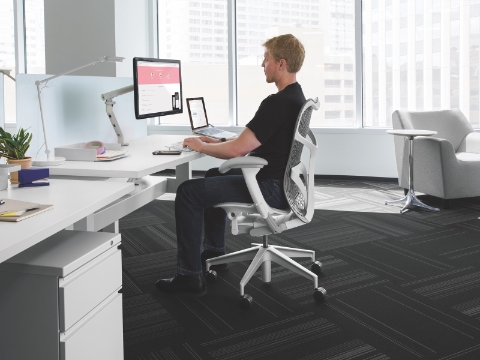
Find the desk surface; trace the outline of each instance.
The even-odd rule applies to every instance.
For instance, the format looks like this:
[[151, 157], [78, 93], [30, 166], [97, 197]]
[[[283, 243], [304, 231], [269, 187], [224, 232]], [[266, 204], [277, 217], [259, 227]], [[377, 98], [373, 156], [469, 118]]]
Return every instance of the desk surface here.
[[178, 165], [184, 164], [204, 156], [204, 154], [193, 152], [184, 152], [180, 155], [151, 155], [154, 150], [167, 150], [166, 145], [181, 141], [188, 136], [180, 135], [152, 135], [130, 141], [129, 145], [121, 148], [131, 155], [117, 160], [104, 162], [68, 161], [64, 164], [50, 167], [50, 175], [57, 176], [82, 176], [97, 177], [120, 178], [140, 178], [162, 170], [174, 168]]
[[0, 191], [0, 198], [7, 198], [44, 204], [50, 204], [54, 205], [52, 209], [19, 222], [0, 222], [0, 262], [4, 261], [91, 214], [134, 190], [134, 183], [128, 183], [97, 181], [63, 180], [50, 179], [50, 186], [41, 187], [21, 188], [17, 186], [11, 186], [6, 190]]

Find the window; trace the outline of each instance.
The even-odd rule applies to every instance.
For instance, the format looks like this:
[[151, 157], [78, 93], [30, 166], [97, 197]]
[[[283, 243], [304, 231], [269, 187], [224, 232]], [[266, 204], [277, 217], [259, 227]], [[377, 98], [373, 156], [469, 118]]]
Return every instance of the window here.
[[[237, 40], [237, 92], [238, 114], [237, 125], [244, 125], [251, 120], [261, 101], [269, 95], [277, 91], [274, 84], [267, 84], [261, 66], [264, 54], [263, 43], [269, 38], [290, 32], [301, 40], [306, 49], [307, 58], [297, 77], [307, 98], [322, 98], [322, 107], [313, 114], [311, 126], [351, 127], [357, 126], [355, 114], [356, 75], [355, 70], [355, 0], [307, 0], [281, 1], [237, 0], [236, 18]], [[228, 0], [208, 0], [183, 2], [172, 0], [158, 0], [159, 57], [167, 55], [182, 61], [183, 81], [185, 97], [203, 95], [206, 99], [207, 110], [210, 118], [215, 119], [215, 124], [227, 124], [229, 111], [228, 56]], [[188, 114], [179, 115], [162, 118], [161, 122], [189, 124]], [[168, 32], [167, 23], [170, 28], [171, 38], [167, 38]], [[185, 34], [185, 24], [190, 31]], [[214, 82], [209, 74], [215, 74]], [[383, 28], [376, 26], [377, 33]], [[392, 38], [390, 44], [397, 40]]]
[[341, 95], [325, 95], [325, 103], [340, 103], [341, 101]]
[[[414, 0], [396, 1], [378, 1], [375, 9], [372, 1], [364, 0], [362, 4], [363, 38], [363, 111], [364, 126], [391, 126], [391, 115], [394, 110], [420, 111], [459, 108], [474, 126], [478, 127], [480, 120], [479, 82], [478, 71], [479, 67], [478, 56], [480, 45], [478, 1], [449, 1], [445, 3], [446, 8], [441, 1]], [[373, 23], [378, 25], [378, 31], [375, 35]]]
[[324, 66], [326, 72], [339, 72], [341, 68], [341, 64], [329, 63], [325, 63]]
[[[25, 72], [32, 74], [45, 74], [45, 46], [44, 23], [44, 0], [24, 0], [24, 7], [24, 24], [23, 31], [17, 36], [25, 38], [25, 49], [21, 54], [17, 54], [15, 48], [14, 17], [15, 19], [13, 1], [9, 0], [0, 0], [0, 68], [10, 70], [10, 74], [13, 78], [17, 72], [24, 72], [23, 67], [17, 70], [16, 67], [16, 56], [25, 56], [26, 64]], [[8, 123], [15, 123], [16, 119], [16, 91], [14, 81], [5, 76], [3, 90], [5, 106], [5, 121]]]
[[[183, 98], [204, 96], [208, 117], [217, 125], [228, 125], [229, 118], [228, 83], [228, 60], [225, 54], [225, 45], [227, 41], [227, 22], [215, 20], [225, 17], [227, 6], [227, 0], [205, 0], [201, 2], [186, 2], [175, 0], [158, 0], [158, 29], [159, 57], [177, 59], [182, 61], [182, 76]], [[190, 124], [185, 101], [184, 105], [184, 113], [160, 118], [160, 124], [185, 125]], [[172, 37], [167, 39], [166, 21], [170, 19], [170, 24]], [[189, 27], [190, 33], [185, 33], [185, 24], [194, 24], [198, 27]], [[196, 33], [206, 36], [190, 36]], [[215, 38], [207, 34], [216, 34]], [[216, 12], [208, 10], [216, 8]], [[201, 14], [197, 13], [201, 9]]]
[[[10, 0], [0, 0], [0, 24], [2, 30], [0, 32], [0, 68], [3, 69], [11, 70], [10, 76], [15, 77], [16, 70], [15, 57], [14, 28], [13, 2]], [[16, 107], [15, 82], [6, 76], [1, 75], [4, 79], [4, 90], [3, 88], [5, 107], [5, 121], [11, 123], [16, 121]]]
[[337, 88], [341, 87], [341, 80], [332, 80], [326, 79], [325, 82], [325, 87], [328, 88]]
[[27, 54], [26, 58], [27, 64], [27, 73], [34, 74], [45, 74], [45, 41], [44, 18], [44, 0], [25, 0], [25, 11], [26, 33], [26, 46]]
[[[347, 118], [341, 115], [346, 111], [354, 111], [354, 101], [345, 102], [343, 96], [348, 95], [350, 100], [354, 98], [355, 90], [353, 83], [356, 75], [353, 70], [355, 34], [354, 23], [354, 0], [342, 0], [343, 6], [333, 6], [339, 2], [335, 0], [323, 0], [321, 8], [318, 1], [309, 1], [302, 5], [297, 1], [261, 1], [255, 6], [249, 2], [246, 8], [243, 4], [237, 7], [237, 13], [248, 14], [243, 27], [237, 21], [237, 42], [243, 46], [238, 51], [237, 69], [238, 107], [238, 124], [243, 125], [252, 119], [261, 101], [270, 94], [277, 91], [274, 84], [267, 84], [261, 66], [264, 54], [263, 43], [269, 38], [283, 34], [291, 33], [302, 41], [307, 53], [307, 58], [297, 78], [302, 87], [307, 98], [326, 99], [319, 110], [313, 113], [311, 126], [320, 126], [350, 127], [357, 125], [353, 117]], [[351, 86], [343, 86], [345, 78], [351, 82]], [[311, 17], [318, 21], [310, 22]]]

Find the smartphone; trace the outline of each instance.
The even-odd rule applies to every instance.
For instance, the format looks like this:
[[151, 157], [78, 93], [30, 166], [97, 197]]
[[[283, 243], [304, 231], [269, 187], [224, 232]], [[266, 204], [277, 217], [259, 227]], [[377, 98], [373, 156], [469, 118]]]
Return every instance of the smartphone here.
[[182, 152], [178, 150], [158, 150], [151, 153], [154, 155], [180, 155]]

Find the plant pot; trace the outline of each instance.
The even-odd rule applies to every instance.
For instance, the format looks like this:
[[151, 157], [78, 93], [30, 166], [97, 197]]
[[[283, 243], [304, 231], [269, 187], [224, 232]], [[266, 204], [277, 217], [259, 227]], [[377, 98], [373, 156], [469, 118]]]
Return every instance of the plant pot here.
[[[31, 167], [32, 159], [31, 157], [27, 157], [23, 159], [7, 159], [7, 163], [10, 164], [16, 164], [21, 166], [21, 169], [28, 169]], [[11, 184], [18, 184], [18, 172], [14, 172], [10, 173], [10, 180]]]

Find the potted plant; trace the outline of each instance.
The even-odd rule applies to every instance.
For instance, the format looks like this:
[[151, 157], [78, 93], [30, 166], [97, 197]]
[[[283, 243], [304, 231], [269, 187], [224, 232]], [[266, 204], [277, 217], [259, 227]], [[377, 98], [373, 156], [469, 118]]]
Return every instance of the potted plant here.
[[[20, 128], [16, 134], [11, 134], [0, 127], [0, 156], [7, 158], [7, 164], [16, 164], [20, 165], [22, 169], [27, 169], [31, 167], [31, 157], [25, 157], [25, 154], [29, 148], [32, 138], [32, 134], [27, 132], [24, 128]], [[18, 174], [16, 172], [10, 174], [11, 182], [13, 184], [18, 184]]]

